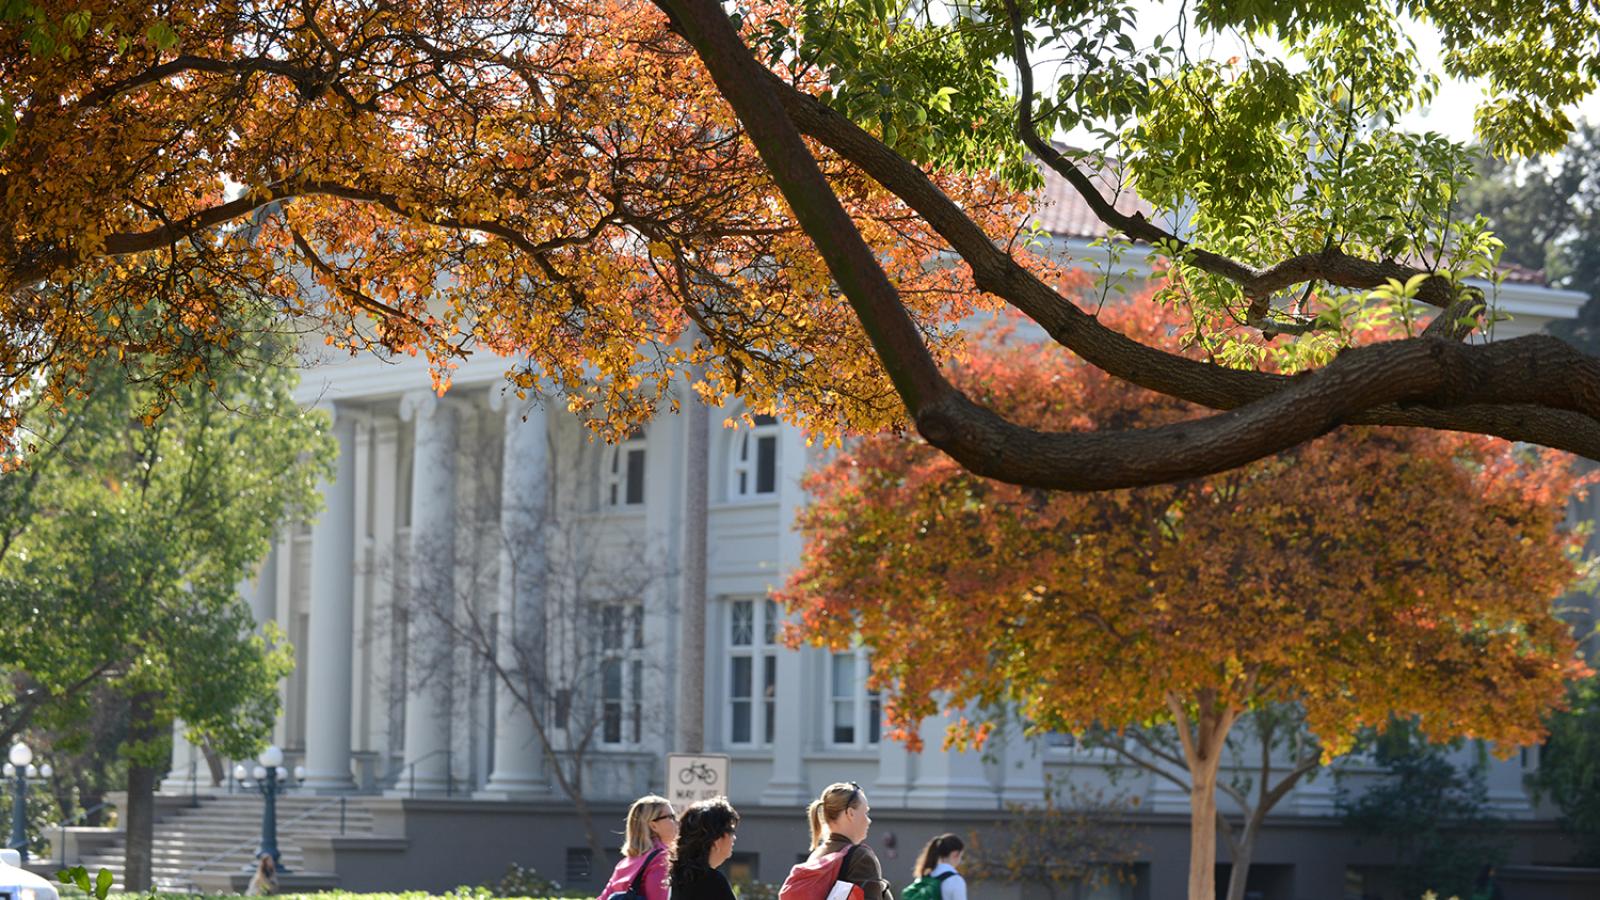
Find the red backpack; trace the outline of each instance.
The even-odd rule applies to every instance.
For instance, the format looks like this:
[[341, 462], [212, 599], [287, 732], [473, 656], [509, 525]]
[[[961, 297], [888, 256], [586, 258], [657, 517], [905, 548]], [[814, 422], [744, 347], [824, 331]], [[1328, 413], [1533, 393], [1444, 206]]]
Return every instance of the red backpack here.
[[859, 845], [853, 844], [843, 850], [800, 863], [794, 866], [779, 891], [779, 900], [864, 900], [864, 892], [860, 886], [841, 880], [852, 854]]

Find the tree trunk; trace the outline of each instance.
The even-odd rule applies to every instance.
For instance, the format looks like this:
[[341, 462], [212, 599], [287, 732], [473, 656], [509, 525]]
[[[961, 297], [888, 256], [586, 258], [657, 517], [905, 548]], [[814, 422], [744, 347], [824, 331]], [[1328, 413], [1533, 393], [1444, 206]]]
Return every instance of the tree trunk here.
[[[704, 712], [708, 543], [709, 447], [709, 409], [700, 397], [691, 394], [686, 405], [685, 426], [687, 430], [685, 486], [686, 495], [683, 552], [682, 594], [679, 627], [678, 690], [674, 743], [677, 752], [698, 753], [704, 750]], [[704, 377], [704, 367], [697, 366], [692, 370], [691, 382]]]
[[1231, 865], [1227, 896], [1227, 900], [1243, 900], [1249, 871], [1253, 857], [1253, 847], [1257, 832], [1257, 822], [1253, 820], [1247, 822], [1240, 835]]
[[130, 703], [129, 743], [133, 750], [129, 757], [126, 820], [125, 866], [122, 884], [125, 891], [138, 893], [150, 890], [152, 883], [154, 793], [158, 781], [167, 765], [148, 765], [153, 747], [164, 739], [170, 739], [170, 724], [164, 729], [155, 717], [155, 707], [160, 695], [153, 692], [144, 692], [134, 696]]
[[586, 799], [580, 794], [570, 797], [591, 854], [590, 865], [590, 875], [604, 874], [603, 867], [607, 858], [604, 849], [600, 843], [594, 822], [592, 810]]
[[1214, 755], [1190, 761], [1190, 769], [1192, 788], [1190, 795], [1191, 815], [1191, 846], [1187, 900], [1215, 900], [1215, 870], [1217, 855], [1216, 783], [1218, 762]]

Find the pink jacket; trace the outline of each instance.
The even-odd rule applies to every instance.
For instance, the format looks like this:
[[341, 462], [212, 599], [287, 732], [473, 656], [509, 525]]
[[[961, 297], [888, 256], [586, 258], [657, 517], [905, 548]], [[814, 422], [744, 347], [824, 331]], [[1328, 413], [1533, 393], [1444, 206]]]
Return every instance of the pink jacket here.
[[[641, 880], [641, 891], [646, 900], [668, 900], [668, 855], [664, 844], [655, 842], [651, 851], [660, 850], [651, 861], [649, 869]], [[649, 856], [649, 852], [635, 857], [624, 857], [616, 866], [598, 900], [605, 900], [610, 894], [628, 891], [634, 877]]]

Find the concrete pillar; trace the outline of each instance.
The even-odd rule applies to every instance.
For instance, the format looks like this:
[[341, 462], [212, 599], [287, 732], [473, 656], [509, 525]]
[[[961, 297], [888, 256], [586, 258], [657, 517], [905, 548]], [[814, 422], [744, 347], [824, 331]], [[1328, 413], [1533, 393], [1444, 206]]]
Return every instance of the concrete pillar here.
[[[768, 784], [761, 796], [761, 803], [771, 805], [789, 805], [808, 802], [814, 795], [809, 784], [803, 758], [807, 728], [804, 652], [781, 649], [777, 651], [776, 721], [772, 751], [772, 770]], [[778, 479], [779, 521], [787, 526], [794, 522], [807, 499], [800, 481], [806, 470], [806, 447], [803, 432], [785, 423], [778, 432]], [[778, 571], [787, 573], [799, 567], [803, 550], [803, 538], [795, 527], [783, 527], [778, 534]]]
[[407, 648], [404, 764], [394, 791], [398, 794], [444, 793], [455, 788], [450, 762], [451, 683], [450, 627], [458, 599], [455, 595], [455, 566], [457, 425], [455, 412], [440, 398], [426, 391], [408, 395], [401, 403], [401, 418], [413, 422], [415, 442], [412, 482], [411, 546], [407, 596]]
[[322, 484], [324, 508], [312, 528], [308, 647], [300, 663], [307, 668], [307, 685], [305, 789], [319, 793], [350, 791], [356, 788], [351, 774], [352, 654], [354, 603], [353, 587], [355, 554], [356, 417], [350, 411], [336, 406], [331, 410], [334, 421], [331, 429], [339, 450], [333, 480]]
[[[500, 400], [505, 412], [500, 508], [501, 544], [498, 591], [497, 665], [519, 686], [518, 690], [537, 703], [542, 696], [531, 681], [545, 661], [545, 603], [548, 575], [547, 528], [550, 516], [551, 484], [548, 417], [542, 400], [529, 404], [504, 395], [498, 387], [490, 393], [491, 405]], [[544, 752], [528, 711], [495, 672], [496, 717], [491, 774], [481, 795], [509, 799], [546, 794], [551, 790], [544, 771]]]
[[907, 796], [907, 806], [913, 808], [942, 809], [999, 809], [1001, 801], [986, 772], [982, 752], [970, 750], [966, 752], [946, 751], [942, 749], [946, 734], [960, 713], [956, 711], [925, 720], [921, 727], [924, 744], [914, 786]]
[[996, 773], [1002, 804], [1040, 805], [1044, 802], [1046, 786], [1044, 770], [1044, 755], [1046, 751], [1042, 741], [1026, 736], [1021, 721], [1010, 715], [994, 754], [999, 763]]

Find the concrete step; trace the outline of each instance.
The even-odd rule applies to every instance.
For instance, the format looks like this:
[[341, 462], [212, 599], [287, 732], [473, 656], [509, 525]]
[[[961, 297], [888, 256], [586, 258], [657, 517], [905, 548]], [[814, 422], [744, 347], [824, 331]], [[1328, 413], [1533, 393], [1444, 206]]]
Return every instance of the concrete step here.
[[[195, 807], [187, 795], [162, 798], [152, 846], [152, 876], [156, 886], [186, 891], [208, 885], [220, 889], [237, 881], [240, 889], [248, 879], [260, 833], [262, 799], [256, 794], [213, 795], [201, 794]], [[337, 887], [337, 877], [331, 873], [306, 872], [299, 840], [334, 835], [371, 835], [374, 819], [360, 798], [346, 798], [342, 816], [336, 797], [278, 797], [279, 847], [284, 863], [307, 888]], [[115, 883], [121, 886], [125, 860], [122, 838], [88, 852], [80, 862], [92, 871], [104, 868], [112, 871]]]

